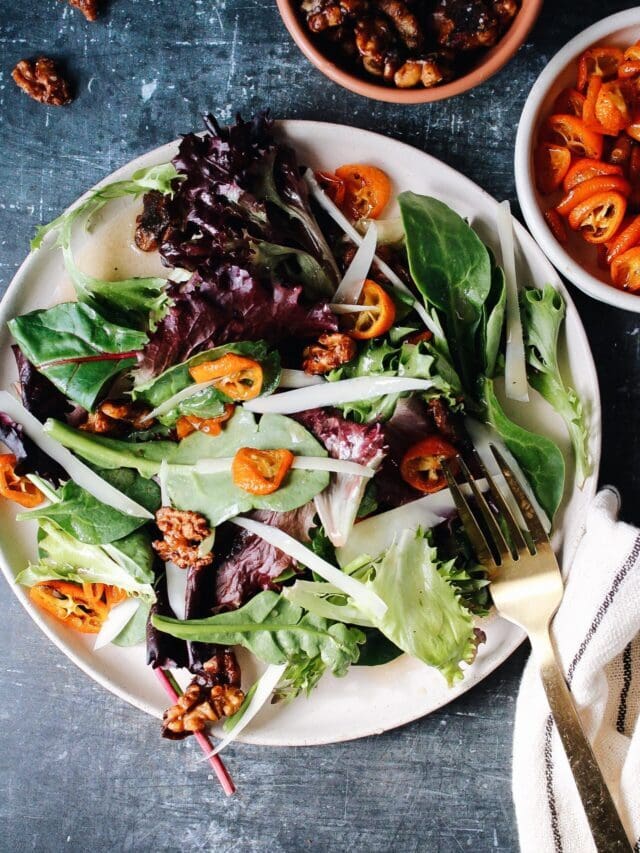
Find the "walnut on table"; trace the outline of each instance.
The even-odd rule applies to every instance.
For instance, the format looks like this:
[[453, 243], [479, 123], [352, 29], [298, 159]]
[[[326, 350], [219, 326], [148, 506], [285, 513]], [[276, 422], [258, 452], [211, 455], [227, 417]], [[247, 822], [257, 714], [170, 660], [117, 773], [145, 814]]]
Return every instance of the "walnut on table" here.
[[357, 348], [354, 340], [344, 333], [324, 333], [319, 337], [318, 342], [307, 346], [303, 351], [303, 369], [307, 374], [318, 375], [324, 374], [351, 360], [356, 354]]
[[71, 6], [80, 10], [86, 19], [91, 22], [97, 20], [98, 14], [99, 0], [68, 0]]
[[12, 77], [16, 84], [27, 94], [36, 101], [49, 105], [60, 106], [70, 103], [73, 99], [68, 81], [61, 75], [52, 59], [40, 56], [34, 61], [24, 59], [18, 62], [12, 72]]
[[212, 565], [214, 555], [210, 552], [201, 556], [199, 552], [199, 545], [212, 534], [205, 517], [198, 512], [179, 510], [164, 505], [156, 513], [156, 522], [163, 535], [164, 539], [153, 541], [152, 545], [157, 554], [166, 562], [171, 562], [183, 569], [193, 568], [198, 569]]

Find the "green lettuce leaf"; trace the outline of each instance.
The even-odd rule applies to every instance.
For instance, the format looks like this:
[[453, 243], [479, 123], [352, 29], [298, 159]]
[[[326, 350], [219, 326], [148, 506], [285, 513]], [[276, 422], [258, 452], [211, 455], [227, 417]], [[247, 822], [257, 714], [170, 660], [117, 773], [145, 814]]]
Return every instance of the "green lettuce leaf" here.
[[137, 531], [116, 542], [100, 546], [80, 542], [48, 519], [41, 519], [39, 533], [40, 562], [29, 566], [17, 576], [16, 581], [29, 587], [43, 580], [59, 579], [82, 583], [102, 583], [122, 588], [130, 595], [137, 596], [152, 603], [156, 598], [152, 585], [154, 578], [152, 566], [153, 560], [150, 538], [145, 531]]
[[39, 226], [31, 243], [31, 250], [37, 250], [48, 233], [58, 231], [58, 245], [69, 245], [73, 224], [82, 217], [91, 217], [109, 201], [120, 197], [129, 196], [136, 198], [151, 190], [156, 190], [164, 194], [173, 194], [173, 184], [182, 178], [171, 163], [167, 163], [136, 171], [130, 180], [114, 182], [93, 191], [87, 198], [46, 225]]
[[[461, 662], [469, 663], [474, 659], [477, 645], [473, 617], [446, 576], [451, 573], [451, 565], [442, 572], [436, 549], [431, 544], [429, 538], [420, 531], [404, 530], [394, 541], [390, 548], [378, 559], [360, 558], [344, 570], [362, 581], [387, 604], [387, 611], [379, 620], [365, 613], [343, 594], [329, 584], [319, 582], [299, 581], [283, 590], [283, 595], [289, 600], [324, 618], [358, 625], [364, 628], [376, 628], [396, 647], [440, 671], [451, 685], [462, 678]], [[382, 651], [388, 654], [391, 650], [388, 646]]]
[[563, 497], [565, 477], [565, 464], [563, 456], [556, 444], [548, 438], [531, 432], [516, 424], [507, 417], [502, 408], [495, 393], [493, 380], [485, 378], [483, 384], [483, 397], [486, 406], [485, 415], [488, 424], [500, 435], [509, 451], [513, 454], [529, 483], [538, 502], [551, 521]]
[[588, 432], [585, 414], [582, 403], [575, 391], [564, 383], [558, 363], [558, 342], [560, 330], [566, 313], [566, 307], [561, 294], [548, 284], [543, 290], [528, 288], [522, 294], [522, 318], [527, 356], [529, 382], [550, 404], [564, 420], [570, 437], [575, 457], [577, 482], [580, 486], [593, 469], [588, 448]]
[[122, 647], [127, 647], [139, 645], [145, 642], [146, 636], [147, 623], [152, 603], [141, 600], [138, 608], [133, 616], [125, 626], [117, 637], [112, 640], [112, 644]]
[[49, 309], [33, 311], [9, 321], [8, 326], [25, 356], [42, 373], [67, 397], [88, 410], [92, 409], [107, 383], [124, 370], [131, 368], [136, 362], [135, 353], [141, 349], [148, 340], [144, 333], [110, 323], [90, 306], [82, 303], [62, 303]]

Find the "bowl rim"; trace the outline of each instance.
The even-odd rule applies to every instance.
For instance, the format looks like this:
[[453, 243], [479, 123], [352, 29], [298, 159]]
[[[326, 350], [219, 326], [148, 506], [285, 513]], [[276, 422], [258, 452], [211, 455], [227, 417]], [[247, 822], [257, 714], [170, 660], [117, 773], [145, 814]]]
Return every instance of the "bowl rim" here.
[[356, 94], [389, 103], [408, 105], [434, 102], [461, 94], [483, 83], [501, 69], [515, 54], [527, 37], [541, 11], [543, 0], [522, 0], [520, 9], [510, 27], [496, 45], [488, 51], [479, 65], [463, 76], [441, 86], [418, 89], [401, 89], [368, 82], [346, 71], [332, 61], [317, 48], [303, 26], [294, 7], [295, 0], [276, 0], [281, 17], [289, 33], [301, 51], [314, 66], [329, 79]]
[[598, 301], [636, 313], [640, 313], [640, 295], [622, 291], [608, 285], [587, 271], [562, 247], [549, 230], [535, 192], [532, 165], [534, 142], [534, 134], [549, 91], [564, 68], [573, 61], [586, 49], [622, 29], [636, 25], [640, 28], [640, 7], [634, 7], [606, 17], [586, 28], [571, 39], [551, 58], [536, 80], [525, 102], [518, 125], [514, 153], [514, 170], [517, 196], [527, 227], [548, 258], [560, 273], [572, 282], [577, 288]]

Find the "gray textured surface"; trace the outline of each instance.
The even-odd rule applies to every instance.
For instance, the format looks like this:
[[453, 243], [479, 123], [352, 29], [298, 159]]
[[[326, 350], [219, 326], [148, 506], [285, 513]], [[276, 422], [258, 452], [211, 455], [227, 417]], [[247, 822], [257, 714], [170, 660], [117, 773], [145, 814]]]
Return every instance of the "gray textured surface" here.
[[[37, 631], [2, 581], [0, 585], [0, 640], [4, 656], [0, 682], [0, 850], [117, 850], [370, 851], [515, 851], [517, 842], [510, 791], [510, 757], [514, 702], [525, 653], [522, 649], [484, 683], [442, 711], [402, 729], [360, 742], [314, 749], [276, 750], [237, 746], [229, 750], [227, 760], [241, 793], [227, 802], [189, 745], [173, 745], [159, 740], [157, 723], [109, 695], [79, 672]], [[223, 119], [269, 104], [277, 117], [317, 118], [345, 122], [392, 135], [442, 158], [497, 196], [515, 200], [511, 157], [517, 122], [527, 92], [550, 56], [576, 32], [604, 15], [630, 6], [629, 2], [549, 2], [529, 40], [509, 66], [482, 87], [446, 103], [406, 108], [364, 101], [328, 82], [303, 60], [281, 24], [273, 0], [112, 0], [99, 23], [90, 24], [58, 0], [1, 0], [0, 21], [0, 284], [5, 288], [26, 252], [35, 225], [51, 218], [97, 180], [135, 156], [196, 126], [200, 112], [212, 109]], [[601, 479], [621, 487], [627, 518], [640, 523], [639, 441], [635, 415], [638, 399], [640, 318], [591, 302], [574, 291], [600, 370], [604, 410], [604, 456]], [[76, 82], [79, 99], [68, 109], [47, 109], [30, 101], [14, 87], [8, 73], [18, 59], [41, 53], [61, 58]]]

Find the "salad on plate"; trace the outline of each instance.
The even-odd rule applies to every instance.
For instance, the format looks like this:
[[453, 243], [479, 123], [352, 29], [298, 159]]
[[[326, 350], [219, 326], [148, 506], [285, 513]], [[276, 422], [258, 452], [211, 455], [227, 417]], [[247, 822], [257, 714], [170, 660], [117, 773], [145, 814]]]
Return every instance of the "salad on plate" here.
[[[490, 609], [489, 577], [472, 553], [446, 486], [442, 460], [456, 469], [461, 458], [481, 480], [481, 461], [493, 472], [490, 443], [500, 446], [528, 482], [531, 497], [551, 525], [565, 487], [565, 459], [552, 439], [515, 423], [505, 412], [505, 397], [526, 401], [531, 386], [562, 416], [571, 439], [578, 485], [589, 473], [587, 425], [581, 402], [559, 371], [558, 341], [566, 307], [558, 290], [516, 281], [511, 216], [503, 206], [497, 211], [501, 264], [466, 221], [441, 200], [408, 191], [395, 197], [400, 216], [385, 216], [395, 194], [386, 172], [374, 164], [350, 163], [330, 172], [307, 169], [265, 113], [225, 128], [207, 115], [205, 133], [184, 135], [174, 161], [139, 171], [132, 178], [101, 186], [36, 233], [31, 247], [54, 246], [61, 252], [76, 298], [11, 319], [20, 395], [0, 391], [0, 494], [23, 507], [17, 518], [37, 523], [37, 558], [16, 575], [36, 606], [99, 648], [146, 643], [148, 665], [185, 684], [163, 717], [163, 736], [177, 740], [222, 722], [218, 750], [237, 737], [267, 702], [289, 702], [311, 692], [321, 678], [344, 676], [351, 666], [380, 666], [405, 653], [438, 670], [451, 686], [463, 678], [485, 636], [479, 621]], [[108, 281], [84, 272], [73, 242], [118, 197], [141, 209], [134, 228], [137, 247], [160, 255], [165, 275]], [[259, 662], [263, 673], [251, 684], [242, 678], [241, 662], [248, 653]]]

